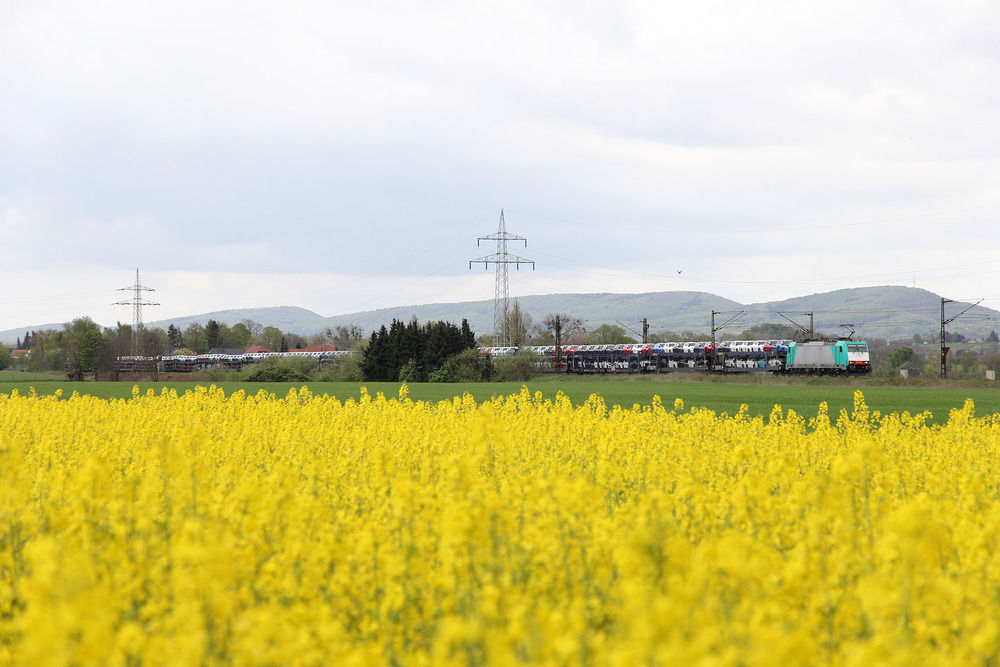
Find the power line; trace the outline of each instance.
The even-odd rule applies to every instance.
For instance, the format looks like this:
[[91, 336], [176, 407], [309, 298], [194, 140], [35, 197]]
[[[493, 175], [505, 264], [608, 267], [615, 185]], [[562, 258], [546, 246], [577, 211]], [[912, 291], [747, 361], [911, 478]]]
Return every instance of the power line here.
[[[711, 338], [712, 346], [714, 347], [716, 343], [716, 332], [733, 323], [747, 314], [746, 310], [734, 311], [719, 311], [711, 310]], [[715, 316], [718, 314], [728, 314], [733, 316], [730, 319], [718, 326], [715, 323]]]
[[657, 234], [667, 232], [671, 234], [732, 235], [736, 234], [755, 235], [766, 233], [793, 233], [867, 226], [949, 215], [999, 207], [1000, 203], [992, 203], [983, 205], [943, 211], [861, 221], [797, 227], [749, 227], [743, 226], [732, 229], [710, 229], [700, 225], [689, 224], [667, 230], [657, 227], [633, 227], [623, 223], [611, 224], [597, 224], [528, 214], [528, 217], [580, 226], [614, 230]]

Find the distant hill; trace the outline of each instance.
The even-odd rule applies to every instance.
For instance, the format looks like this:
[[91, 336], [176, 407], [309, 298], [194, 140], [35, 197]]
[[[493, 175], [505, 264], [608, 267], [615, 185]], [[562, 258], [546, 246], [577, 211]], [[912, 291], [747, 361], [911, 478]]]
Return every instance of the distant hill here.
[[[940, 331], [941, 315], [941, 297], [927, 290], [901, 286], [846, 289], [749, 306], [750, 309], [787, 313], [814, 311], [817, 330], [829, 332], [848, 331], [843, 325], [854, 325], [860, 335], [866, 338], [910, 338], [914, 333], [925, 334]], [[948, 331], [961, 333], [968, 337], [982, 338], [1000, 326], [1000, 312], [977, 306], [964, 313], [960, 318], [946, 327]], [[970, 305], [953, 302], [946, 305], [946, 319], [957, 314]], [[803, 322], [805, 318], [799, 316], [795, 321]]]
[[161, 327], [165, 329], [172, 323], [182, 330], [192, 323], [206, 324], [210, 319], [229, 325], [233, 325], [245, 319], [249, 319], [267, 326], [273, 326], [284, 332], [309, 335], [322, 331], [328, 326], [328, 319], [308, 309], [292, 306], [279, 306], [262, 308], [233, 309], [145, 323], [147, 327]]
[[[914, 334], [931, 334], [940, 330], [941, 296], [922, 289], [898, 286], [884, 286], [838, 290], [771, 302], [745, 304], [704, 292], [677, 291], [634, 294], [607, 293], [526, 296], [517, 298], [520, 308], [539, 324], [547, 314], [561, 312], [583, 319], [590, 330], [604, 324], [618, 324], [633, 332], [641, 332], [641, 320], [647, 318], [651, 334], [665, 331], [710, 333], [712, 312], [716, 310], [716, 326], [734, 320], [718, 334], [738, 334], [756, 324], [769, 323], [789, 324], [787, 318], [807, 328], [812, 313], [816, 332], [835, 335], [847, 333], [851, 324], [856, 331], [856, 338], [910, 338]], [[421, 322], [440, 320], [458, 323], [464, 318], [478, 334], [491, 332], [493, 323], [493, 300], [404, 306], [325, 317], [307, 309], [291, 306], [227, 310], [150, 322], [146, 325], [166, 328], [171, 323], [183, 329], [192, 322], [204, 324], [210, 319], [232, 325], [246, 318], [291, 333], [311, 335], [339, 325], [356, 325], [368, 333], [396, 319], [406, 322], [415, 316]], [[948, 326], [948, 331], [983, 339], [993, 330], [1000, 329], [1000, 312], [976, 306]], [[0, 332], [0, 342], [12, 343], [26, 331], [62, 327], [58, 324], [28, 327]], [[970, 305], [954, 302], [947, 305], [946, 317], [951, 317]]]
[[[712, 310], [731, 310], [740, 306], [736, 302], [707, 293], [697, 292], [660, 292], [641, 294], [616, 294], [612, 293], [527, 296], [517, 298], [520, 310], [531, 315], [534, 322], [539, 323], [550, 313], [565, 313], [584, 320], [589, 330], [606, 323], [615, 324], [619, 322], [636, 331], [640, 330], [642, 317], [648, 317], [651, 330], [705, 331]], [[448, 304], [434, 304], [383, 309], [366, 312], [346, 314], [328, 318], [329, 326], [340, 324], [355, 324], [366, 330], [373, 330], [396, 319], [407, 322], [415, 315], [419, 321], [438, 320], [460, 323], [463, 318], [468, 320], [471, 328], [479, 334], [492, 332], [494, 304], [492, 300]]]
[[26, 333], [33, 331], [38, 331], [51, 329], [62, 330], [64, 325], [61, 323], [50, 323], [48, 324], [36, 325], [14, 329], [0, 331], [0, 343], [1, 343], [12, 349], [16, 344], [19, 339], [23, 339]]

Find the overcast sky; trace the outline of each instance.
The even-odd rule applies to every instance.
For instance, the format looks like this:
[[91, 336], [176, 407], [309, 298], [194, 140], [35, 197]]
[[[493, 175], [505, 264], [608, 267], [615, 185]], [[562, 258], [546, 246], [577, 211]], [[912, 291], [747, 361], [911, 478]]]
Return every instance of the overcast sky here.
[[496, 232], [502, 208], [509, 233], [527, 238], [507, 250], [536, 264], [510, 269], [510, 295], [699, 290], [750, 303], [860, 286], [911, 285], [1000, 309], [1000, 2], [984, 1], [831, 2], [661, 1], [444, 2], [206, 1], [134, 2], [7, 0], [0, 4], [0, 330], [90, 316], [103, 325], [132, 321], [131, 308], [110, 304], [129, 298], [137, 267], [157, 306], [144, 309], [145, 321], [234, 308], [296, 304], [327, 316], [399, 305], [493, 299], [496, 273], [470, 261], [497, 252], [496, 244], [476, 239]]

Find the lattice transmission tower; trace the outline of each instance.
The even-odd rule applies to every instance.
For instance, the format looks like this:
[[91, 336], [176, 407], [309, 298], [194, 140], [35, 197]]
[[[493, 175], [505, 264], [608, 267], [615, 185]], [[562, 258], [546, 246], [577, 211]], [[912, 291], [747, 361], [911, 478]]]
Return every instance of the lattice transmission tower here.
[[133, 294], [132, 298], [128, 300], [116, 302], [112, 305], [131, 305], [133, 309], [132, 354], [135, 356], [141, 356], [141, 349], [140, 332], [143, 327], [142, 310], [142, 306], [157, 306], [161, 304], [146, 300], [142, 297], [142, 292], [147, 291], [156, 291], [152, 288], [146, 287], [141, 285], [139, 277], [139, 269], [136, 269], [135, 283], [133, 286], [121, 288], [117, 291], [131, 291]]
[[497, 233], [477, 238], [477, 248], [482, 240], [497, 241], [497, 253], [470, 261], [470, 270], [473, 263], [484, 263], [486, 271], [491, 263], [496, 264], [496, 281], [494, 311], [494, 324], [493, 333], [495, 346], [510, 346], [511, 341], [509, 297], [509, 287], [508, 266], [512, 264], [518, 269], [520, 264], [531, 264], [533, 271], [535, 262], [507, 253], [507, 241], [523, 241], [526, 248], [528, 239], [507, 233], [505, 223], [503, 209], [501, 209], [498, 229]]

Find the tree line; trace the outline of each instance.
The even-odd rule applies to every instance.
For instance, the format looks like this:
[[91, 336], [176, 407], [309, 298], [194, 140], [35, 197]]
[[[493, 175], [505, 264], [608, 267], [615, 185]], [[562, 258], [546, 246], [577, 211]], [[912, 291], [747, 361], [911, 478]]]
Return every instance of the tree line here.
[[211, 319], [204, 325], [196, 322], [189, 324], [183, 331], [171, 323], [164, 333], [167, 346], [175, 350], [183, 350], [193, 354], [203, 354], [214, 349], [244, 349], [250, 346], [260, 345], [271, 351], [280, 352], [304, 348], [311, 344], [323, 343], [332, 345], [339, 350], [349, 350], [363, 339], [363, 331], [355, 325], [339, 325], [307, 337], [289, 332], [283, 332], [275, 326], [266, 326], [246, 318], [231, 326]]
[[[71, 379], [81, 379], [86, 371], [116, 380], [119, 374], [118, 358], [134, 354], [153, 357], [168, 354], [203, 354], [214, 349], [243, 349], [256, 344], [274, 352], [301, 349], [313, 343], [327, 343], [339, 350], [352, 350], [356, 353], [340, 360], [339, 372], [327, 375], [327, 379], [369, 381], [475, 381], [525, 379], [530, 370], [525, 357], [482, 358], [475, 348], [495, 346], [492, 332], [475, 337], [466, 319], [459, 325], [446, 322], [418, 323], [415, 318], [407, 323], [396, 320], [365, 337], [363, 331], [355, 325], [339, 325], [306, 337], [247, 319], [231, 325], [210, 319], [206, 324], [192, 323], [183, 329], [172, 324], [165, 328], [142, 328], [136, 333], [125, 323], [102, 329], [90, 317], [80, 317], [58, 329], [26, 332], [17, 342], [19, 367], [33, 371], [65, 371]], [[650, 333], [637, 323], [637, 329], [607, 322], [589, 331], [584, 320], [566, 313], [549, 313], [538, 323], [514, 301], [503, 332], [515, 346], [562, 346], [586, 344], [616, 344], [709, 340], [707, 333], [659, 331]], [[912, 376], [937, 375], [941, 358], [933, 348], [940, 334], [932, 332], [901, 342], [868, 337], [872, 364], [875, 374], [890, 375], [906, 369]], [[1000, 370], [1000, 338], [995, 332], [971, 345], [963, 335], [948, 331], [946, 342], [953, 347], [948, 373], [957, 377], [981, 377], [984, 370]], [[783, 324], [764, 323], [736, 333], [722, 332], [718, 339], [779, 339], [804, 340], [809, 333]], [[14, 361], [10, 351], [0, 343], [0, 369], [11, 367]], [[155, 377], [155, 365], [142, 369]]]
[[[113, 380], [118, 380], [119, 358], [134, 355], [154, 357], [170, 354], [199, 355], [218, 348], [245, 349], [252, 345], [260, 345], [272, 351], [286, 351], [303, 348], [314, 343], [327, 343], [340, 350], [348, 350], [363, 341], [363, 332], [358, 326], [350, 325], [333, 327], [309, 337], [287, 332], [246, 319], [232, 326], [210, 319], [206, 324], [192, 323], [183, 330], [172, 324], [165, 329], [158, 327], [142, 327], [136, 333], [131, 325], [120, 323], [103, 329], [89, 317], [83, 316], [63, 325], [63, 329], [49, 329], [26, 332], [23, 338], [18, 337], [14, 350], [22, 351], [17, 358], [18, 366], [27, 371], [66, 371], [69, 379], [82, 379], [84, 372], [93, 372]], [[16, 361], [10, 349], [0, 343], [0, 370], [12, 367]], [[136, 368], [156, 375], [155, 363], [148, 368]]]
[[476, 350], [477, 339], [464, 318], [460, 326], [447, 322], [430, 321], [421, 326], [415, 317], [407, 325], [394, 318], [388, 328], [384, 325], [377, 331], [373, 332], [362, 352], [361, 370], [366, 381], [391, 381], [422, 382], [431, 379], [443, 379], [442, 373], [447, 374], [446, 361], [467, 350]]

